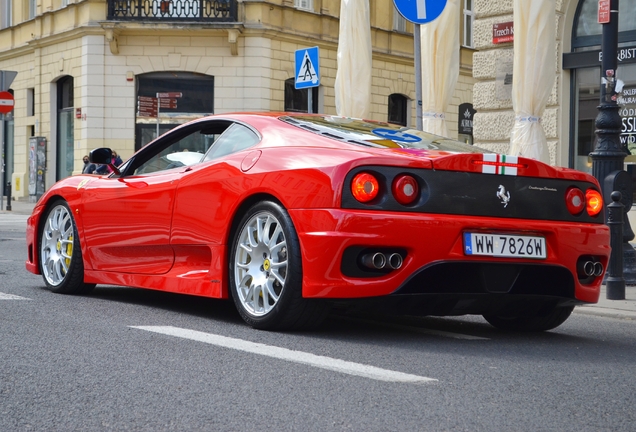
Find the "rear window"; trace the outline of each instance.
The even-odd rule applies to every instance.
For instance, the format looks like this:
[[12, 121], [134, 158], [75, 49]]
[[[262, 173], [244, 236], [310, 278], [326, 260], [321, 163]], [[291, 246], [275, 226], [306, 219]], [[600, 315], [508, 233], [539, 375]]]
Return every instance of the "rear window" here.
[[280, 120], [303, 129], [338, 141], [370, 147], [383, 148], [398, 148], [434, 150], [465, 153], [493, 153], [483, 149], [450, 139], [394, 124], [335, 116], [320, 115], [300, 116], [281, 116]]

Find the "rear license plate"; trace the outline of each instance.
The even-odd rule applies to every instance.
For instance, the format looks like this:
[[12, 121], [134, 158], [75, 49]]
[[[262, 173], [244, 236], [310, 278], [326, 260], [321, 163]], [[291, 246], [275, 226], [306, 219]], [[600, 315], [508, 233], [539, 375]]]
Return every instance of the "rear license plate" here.
[[521, 236], [497, 234], [464, 233], [464, 251], [466, 255], [480, 255], [501, 257], [524, 258], [545, 259], [547, 254], [545, 238], [533, 236]]

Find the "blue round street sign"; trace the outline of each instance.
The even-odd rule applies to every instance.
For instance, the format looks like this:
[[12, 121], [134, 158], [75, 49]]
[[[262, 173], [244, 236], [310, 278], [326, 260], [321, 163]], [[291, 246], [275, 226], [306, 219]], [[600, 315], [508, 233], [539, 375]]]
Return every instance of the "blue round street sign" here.
[[417, 24], [425, 24], [438, 18], [446, 6], [447, 0], [394, 0], [395, 7], [402, 16], [407, 20]]
[[383, 138], [398, 142], [411, 143], [423, 141], [420, 137], [407, 133], [401, 130], [388, 129], [382, 128], [377, 128], [373, 130], [372, 129], [372, 133]]

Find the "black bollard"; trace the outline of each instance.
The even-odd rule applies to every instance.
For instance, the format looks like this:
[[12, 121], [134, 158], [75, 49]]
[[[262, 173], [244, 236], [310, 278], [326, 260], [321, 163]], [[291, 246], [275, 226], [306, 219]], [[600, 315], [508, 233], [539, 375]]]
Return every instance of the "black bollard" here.
[[7, 185], [7, 204], [6, 209], [7, 211], [11, 211], [12, 210], [11, 203], [12, 196], [11, 195], [11, 182], [8, 182]]
[[623, 206], [621, 202], [622, 194], [616, 190], [611, 193], [612, 203], [608, 204], [607, 225], [609, 226], [611, 235], [610, 239], [611, 253], [607, 271], [607, 276], [605, 281], [606, 287], [606, 298], [610, 300], [625, 300], [625, 280], [623, 276]]

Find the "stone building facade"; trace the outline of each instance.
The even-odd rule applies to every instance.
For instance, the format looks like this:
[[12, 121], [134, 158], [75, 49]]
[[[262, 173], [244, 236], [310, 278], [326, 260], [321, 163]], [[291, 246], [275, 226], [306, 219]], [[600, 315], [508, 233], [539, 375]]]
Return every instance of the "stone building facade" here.
[[[82, 171], [82, 157], [95, 147], [112, 147], [125, 159], [160, 133], [194, 117], [236, 111], [260, 111], [307, 110], [307, 100], [290, 86], [294, 77], [294, 51], [318, 45], [320, 52], [321, 85], [315, 92], [318, 111], [335, 115], [334, 81], [336, 75], [340, 4], [339, 0], [126, 0], [0, 0], [0, 69], [19, 73], [10, 88], [15, 97], [15, 110], [6, 121], [5, 157], [7, 170], [3, 181], [12, 183], [12, 196], [19, 198], [33, 195], [34, 175], [48, 189], [56, 180]], [[415, 125], [415, 95], [413, 55], [413, 26], [397, 16], [391, 0], [370, 1], [373, 53], [371, 120], [396, 120], [408, 125]], [[463, 47], [459, 81], [447, 116], [450, 136], [457, 137], [458, 105], [473, 102], [472, 49]], [[173, 107], [159, 108], [159, 120], [140, 112], [140, 102], [158, 92], [183, 92]], [[40, 145], [47, 160], [40, 165], [32, 163], [36, 145]]]
[[[556, 15], [556, 78], [542, 120], [548, 143], [552, 164], [591, 172], [591, 161], [587, 155], [594, 149], [594, 121], [599, 103], [600, 79], [600, 51], [602, 27], [598, 22], [598, 0], [554, 0]], [[475, 21], [474, 38], [473, 76], [476, 80], [473, 91], [475, 113], [474, 126], [474, 144], [505, 154], [509, 147], [510, 134], [514, 121], [514, 114], [505, 76], [512, 74], [514, 42], [495, 43], [494, 26], [513, 22], [513, 0], [492, 1], [488, 0], [476, 0], [474, 4]], [[635, 0], [621, 0], [619, 8], [619, 64], [617, 75], [625, 84], [623, 94], [619, 98], [623, 123], [621, 140], [632, 154], [636, 154], [636, 97], [631, 97], [632, 93], [636, 94], [636, 39]], [[636, 163], [636, 155], [631, 155], [625, 159], [628, 164]]]

